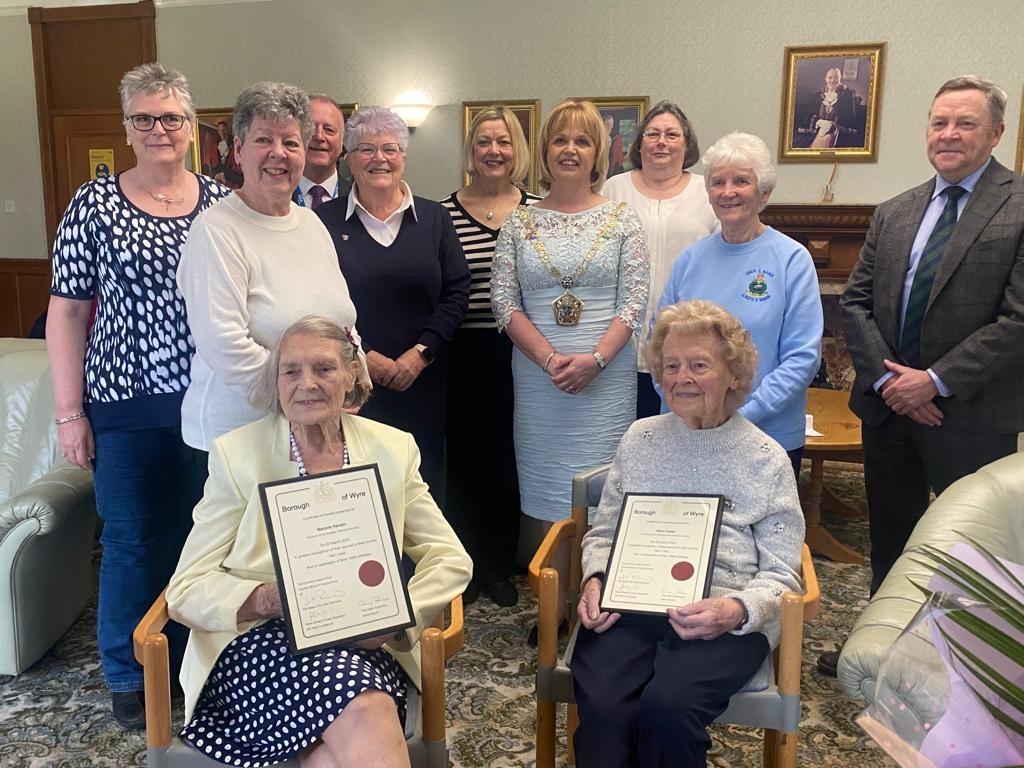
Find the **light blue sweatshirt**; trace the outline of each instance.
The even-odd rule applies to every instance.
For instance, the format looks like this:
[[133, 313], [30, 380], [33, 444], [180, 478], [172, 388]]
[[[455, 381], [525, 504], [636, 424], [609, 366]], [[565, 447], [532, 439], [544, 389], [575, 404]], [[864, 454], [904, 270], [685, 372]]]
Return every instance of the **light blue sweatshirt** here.
[[657, 309], [683, 300], [703, 299], [715, 302], [737, 317], [751, 334], [759, 355], [759, 363], [751, 395], [739, 412], [789, 451], [804, 446], [806, 390], [819, 368], [823, 318], [818, 282], [811, 256], [803, 246], [787, 236], [769, 227], [753, 240], [739, 244], [726, 243], [720, 232], [710, 235], [690, 246], [677, 258]]

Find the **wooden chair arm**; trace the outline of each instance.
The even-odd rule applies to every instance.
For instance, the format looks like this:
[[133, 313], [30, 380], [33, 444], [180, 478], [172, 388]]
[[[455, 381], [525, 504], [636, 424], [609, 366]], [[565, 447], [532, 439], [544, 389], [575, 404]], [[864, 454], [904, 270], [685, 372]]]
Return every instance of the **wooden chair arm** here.
[[144, 664], [143, 647], [148, 636], [161, 633], [164, 627], [169, 620], [168, 609], [165, 594], [161, 592], [133, 631], [133, 642], [135, 658], [140, 664]]
[[444, 661], [448, 660], [463, 648], [465, 642], [463, 605], [462, 596], [458, 595], [452, 601], [450, 605], [450, 617], [448, 626], [443, 628], [443, 639]]
[[535, 594], [539, 595], [541, 571], [548, 567], [557, 549], [564, 542], [577, 536], [577, 525], [574, 519], [566, 519], [554, 523], [545, 536], [533, 557], [528, 567], [529, 581], [531, 589]]
[[430, 627], [423, 632], [420, 642], [421, 650], [421, 685], [423, 736], [424, 742], [436, 742], [445, 740], [445, 673], [444, 666], [446, 655], [445, 641], [443, 633], [435, 627]]
[[540, 572], [538, 595], [539, 599], [538, 608], [538, 666], [547, 667], [554, 667], [557, 662], [558, 629], [561, 609], [558, 603], [559, 577], [557, 570], [550, 568], [545, 568]]
[[803, 618], [804, 610], [803, 596], [794, 592], [787, 592], [782, 596], [781, 625], [780, 641], [777, 651], [777, 684], [780, 693], [784, 695], [799, 695], [801, 666]]
[[805, 543], [802, 550], [802, 575], [805, 591], [802, 597], [803, 609], [803, 621], [810, 621], [818, 614], [820, 607], [820, 588], [813, 561], [809, 548]]
[[146, 719], [147, 744], [149, 748], [168, 748], [171, 742], [171, 713], [168, 640], [162, 631], [168, 620], [166, 597], [161, 592], [133, 632], [133, 645], [136, 658], [143, 667]]

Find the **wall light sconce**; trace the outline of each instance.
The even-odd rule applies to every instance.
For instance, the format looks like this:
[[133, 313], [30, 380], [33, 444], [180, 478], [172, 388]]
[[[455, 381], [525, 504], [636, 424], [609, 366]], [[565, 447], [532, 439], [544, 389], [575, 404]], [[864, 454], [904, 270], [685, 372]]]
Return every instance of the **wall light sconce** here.
[[402, 93], [391, 106], [390, 109], [401, 117], [408, 127], [410, 132], [414, 132], [417, 127], [421, 125], [434, 106], [421, 91], [410, 90]]

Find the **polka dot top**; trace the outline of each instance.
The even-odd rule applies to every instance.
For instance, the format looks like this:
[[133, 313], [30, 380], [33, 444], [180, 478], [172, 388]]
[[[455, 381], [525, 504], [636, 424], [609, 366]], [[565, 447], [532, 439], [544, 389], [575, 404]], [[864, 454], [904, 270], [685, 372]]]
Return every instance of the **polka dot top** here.
[[54, 247], [51, 295], [88, 301], [98, 294], [96, 317], [87, 342], [84, 397], [86, 404], [119, 403], [144, 396], [174, 394], [179, 399], [189, 385], [190, 362], [195, 349], [188, 327], [184, 301], [177, 288], [175, 274], [182, 247], [195, 216], [231, 191], [206, 176], [197, 176], [201, 192], [195, 209], [185, 216], [164, 218], [151, 215], [134, 206], [124, 195], [117, 176], [88, 182], [78, 189], [59, 226]]

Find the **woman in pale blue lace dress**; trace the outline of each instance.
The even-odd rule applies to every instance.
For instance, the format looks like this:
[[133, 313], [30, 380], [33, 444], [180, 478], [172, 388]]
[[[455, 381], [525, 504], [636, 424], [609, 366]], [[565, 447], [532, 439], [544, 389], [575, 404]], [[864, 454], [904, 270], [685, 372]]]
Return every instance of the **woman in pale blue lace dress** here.
[[516, 345], [512, 363], [515, 386], [514, 433], [523, 512], [529, 517], [548, 523], [569, 516], [572, 474], [610, 461], [622, 436], [635, 414], [636, 364], [635, 341], [646, 309], [649, 263], [641, 223], [632, 209], [599, 195], [608, 168], [607, 136], [598, 110], [589, 102], [565, 101], [551, 112], [541, 132], [542, 185], [550, 190], [548, 197], [530, 208], [520, 207], [501, 228], [493, 264], [490, 301], [498, 324]]

